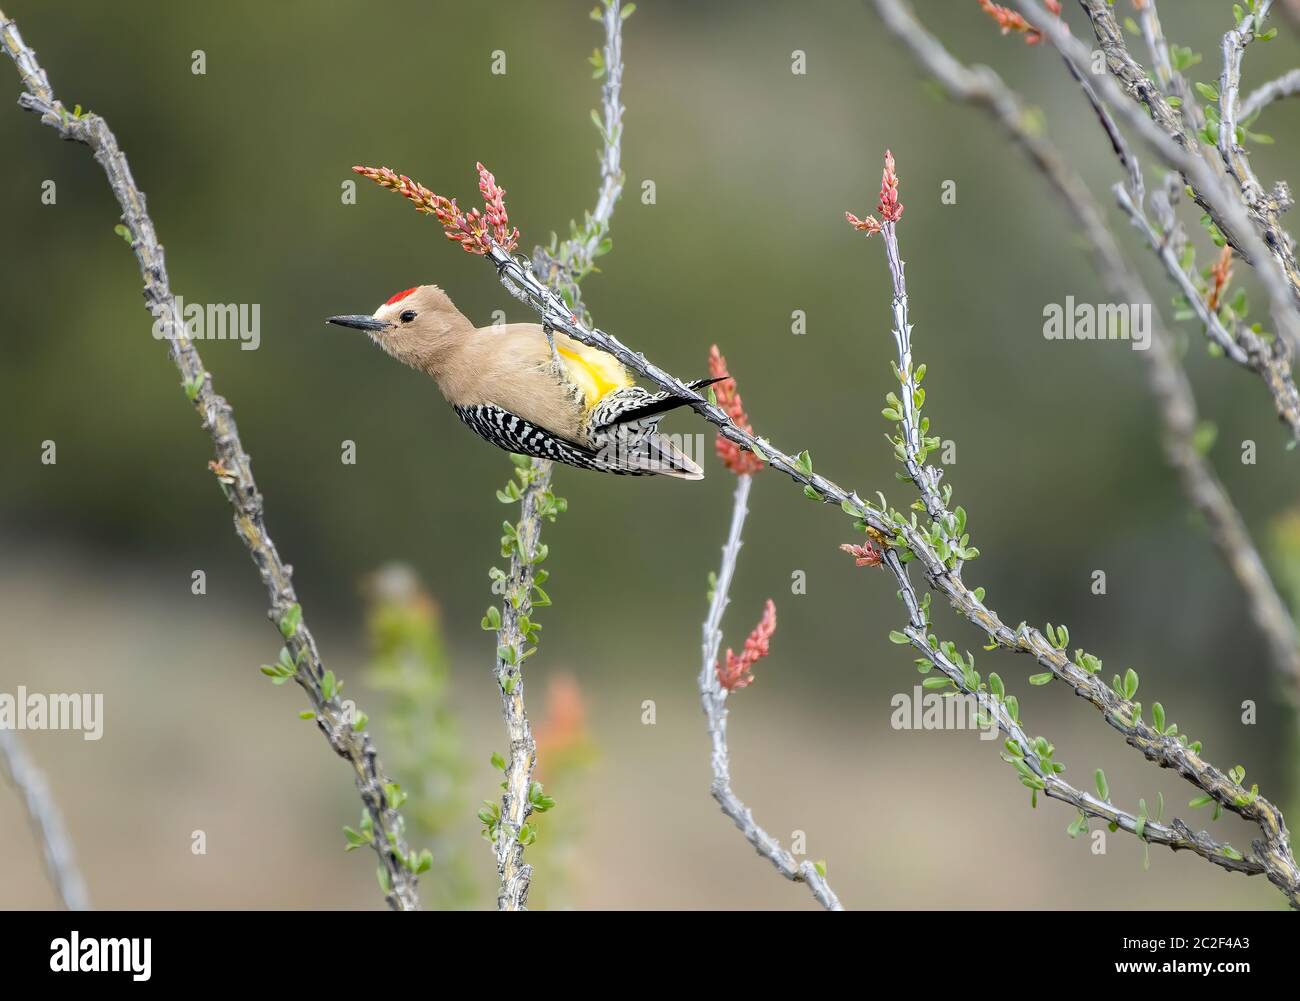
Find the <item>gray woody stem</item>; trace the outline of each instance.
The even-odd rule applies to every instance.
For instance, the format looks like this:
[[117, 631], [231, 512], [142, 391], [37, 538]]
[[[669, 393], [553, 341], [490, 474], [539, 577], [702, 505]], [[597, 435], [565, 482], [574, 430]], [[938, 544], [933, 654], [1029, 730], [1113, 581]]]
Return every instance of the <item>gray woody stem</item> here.
[[[602, 89], [603, 116], [600, 188], [586, 233], [563, 244], [556, 259], [539, 246], [533, 253], [537, 267], [555, 286], [566, 288], [578, 311], [583, 313], [578, 284], [608, 232], [612, 214], [622, 190], [621, 151], [622, 118], [621, 89], [622, 68], [621, 45], [622, 13], [619, 0], [611, 0], [603, 6], [605, 84]], [[528, 796], [536, 763], [536, 748], [525, 709], [523, 672], [515, 668], [516, 686], [508, 693], [502, 684], [512, 668], [498, 656], [495, 667], [510, 746], [500, 828], [495, 846], [499, 876], [498, 909], [525, 911], [532, 870], [523, 860], [523, 849], [517, 833], [533, 810]], [[518, 610], [508, 601], [503, 603], [502, 627], [497, 631], [497, 646], [523, 651], [524, 638], [519, 629], [519, 618], [532, 612], [532, 556], [540, 543], [542, 522], [538, 501], [549, 488], [554, 464], [540, 457], [532, 461], [532, 476], [521, 501], [521, 517], [517, 527], [521, 547], [528, 556], [527, 560], [513, 553], [506, 583], [507, 592], [522, 596]]]
[[[1272, 317], [1280, 336], [1293, 351], [1300, 343], [1300, 314], [1296, 307], [1300, 289], [1281, 256], [1276, 256], [1256, 227], [1242, 200], [1229, 190], [1224, 177], [1202, 155], [1193, 138], [1189, 140], [1178, 116], [1155, 84], [1128, 51], [1112, 10], [1105, 0], [1079, 0], [1090, 17], [1112, 73], [1091, 77], [1102, 101], [1131, 127], [1166, 164], [1181, 172], [1192, 187], [1198, 202], [1208, 211], [1226, 237], [1255, 268], [1269, 296]], [[1071, 34], [1065, 24], [1045, 10], [1036, 0], [1013, 0], [1033, 26], [1067, 58], [1081, 75], [1090, 74], [1091, 50]]]
[[[1151, 298], [1121, 254], [1089, 192], [1045, 137], [1026, 129], [1022, 101], [987, 67], [968, 68], [953, 58], [934, 37], [924, 30], [899, 0], [875, 0], [885, 24], [954, 97], [986, 108], [1003, 126], [1058, 192], [1088, 239], [1104, 280], [1121, 301], [1150, 302]], [[1152, 381], [1166, 426], [1166, 449], [1171, 462], [1183, 477], [1189, 494], [1210, 521], [1216, 544], [1237, 549], [1225, 555], [1244, 586], [1256, 618], [1279, 600], [1268, 578], [1252, 571], [1263, 567], [1213, 470], [1190, 444], [1195, 422], [1195, 404], [1186, 377], [1176, 362], [1157, 313], [1150, 355]], [[1296, 904], [1300, 899], [1300, 873], [1292, 857], [1282, 813], [1270, 804], [1256, 816], [1243, 815], [1257, 824], [1265, 838], [1245, 860], [1250, 866], [1228, 865], [1206, 834], [1196, 835], [1193, 840], [1210, 850], [1197, 852], [1211, 862], [1245, 872], [1262, 872]], [[1198, 755], [1178, 755], [1172, 746], [1160, 752], [1144, 733], [1145, 723], [1132, 728], [1095, 698], [1099, 693], [1074, 690], [1102, 710], [1110, 724], [1126, 734], [1127, 742], [1163, 767], [1172, 767], [1230, 809], [1239, 792], [1223, 798], [1222, 773], [1201, 761]], [[1132, 155], [1124, 147], [1117, 151], [1122, 162], [1132, 163]], [[1039, 659], [1061, 680], [1070, 680], [1039, 655]], [[1293, 644], [1289, 661], [1282, 657], [1278, 667], [1296, 663]], [[1294, 628], [1283, 609], [1283, 619], [1294, 642]], [[1051, 646], [1040, 636], [1034, 636], [1034, 646]], [[1058, 656], [1062, 666], [1073, 667], [1063, 653]], [[1173, 844], [1177, 848], [1197, 848], [1190, 844]], [[1170, 750], [1184, 761], [1171, 761]]]
[[[26, 91], [19, 97], [19, 106], [34, 112], [63, 138], [83, 143], [93, 151], [122, 210], [122, 218], [143, 277], [145, 305], [162, 326], [170, 356], [215, 448], [216, 459], [210, 464], [233, 509], [236, 532], [248, 548], [270, 597], [269, 619], [283, 624], [297, 603], [289, 565], [283, 563], [265, 527], [263, 501], [253, 478], [249, 457], [244, 452], [230, 405], [213, 391], [211, 377], [186, 332], [169, 285], [163, 252], [147, 209], [145, 197], [135, 183], [127, 161], [105, 121], [96, 114], [72, 115], [56, 98], [33, 50], [24, 43], [14, 22], [0, 13], [0, 43], [16, 65]], [[400, 818], [387, 795], [388, 780], [369, 734], [354, 730], [337, 695], [326, 698], [322, 689], [325, 673], [314, 638], [303, 623], [284, 641], [297, 668], [295, 679], [308, 695], [318, 726], [334, 751], [348, 762], [373, 829], [373, 846], [380, 862], [386, 901], [395, 910], [419, 910], [415, 876], [407, 866], [411, 855], [402, 835]]]
[[1249, 94], [1241, 103], [1240, 116], [1243, 121], [1248, 121], [1256, 114], [1273, 101], [1300, 94], [1300, 67], [1289, 71], [1276, 79], [1265, 84]]
[[[515, 651], [515, 665], [510, 664], [498, 654], [495, 663], [496, 681], [501, 694], [503, 712], [509, 743], [509, 759], [506, 767], [501, 818], [494, 846], [499, 876], [498, 910], [526, 910], [532, 870], [523, 860], [523, 846], [517, 835], [532, 811], [529, 792], [536, 763], [536, 746], [525, 707], [522, 656], [526, 639], [520, 627], [520, 618], [531, 613], [535, 555], [539, 545], [542, 518], [538, 504], [550, 481], [551, 462], [534, 459], [533, 476], [522, 496], [517, 547], [512, 556], [507, 586], [507, 600], [502, 603], [502, 624], [497, 633], [498, 650], [507, 647]], [[518, 609], [509, 598], [512, 593], [520, 597]], [[507, 677], [514, 680], [513, 688], [507, 692]]]
[[895, 341], [902, 394], [901, 424], [903, 429], [904, 463], [910, 477], [920, 493], [927, 512], [932, 520], [947, 526], [950, 516], [938, 488], [940, 474], [935, 466], [925, 464], [921, 451], [921, 433], [915, 401], [918, 387], [911, 351], [911, 325], [908, 319], [908, 301], [905, 280], [905, 267], [899, 255], [894, 222], [885, 221], [881, 235], [885, 242], [892, 282], [891, 308], [893, 321], [892, 333]]
[[[1050, 759], [1050, 746], [1029, 737], [1005, 702], [967, 679], [966, 672], [945, 652], [944, 647], [930, 632], [930, 624], [897, 552], [891, 548], [884, 554], [884, 564], [895, 577], [909, 619], [903, 632], [914, 648], [943, 673], [963, 695], [975, 699], [985, 719], [993, 721], [1009, 739], [1008, 754], [1013, 746], [1016, 752], [1005, 760], [1020, 759], [1028, 782], [1031, 774], [1046, 796], [1069, 803], [1087, 817], [1113, 824], [1150, 842], [1165, 845], [1174, 850], [1191, 850], [1210, 862], [1233, 871], [1256, 873], [1264, 871], [1262, 864], [1246, 861], [1229, 853], [1229, 846], [1203, 833], [1195, 834], [1178, 819], [1167, 825], [1128, 812], [1076, 788], [1060, 778]], [[898, 244], [896, 223], [885, 222], [881, 228], [894, 290], [893, 309], [898, 324], [898, 302], [907, 300], [903, 263]], [[909, 335], [906, 343], [910, 362], [910, 325], [906, 325], [905, 312], [902, 322]], [[923, 479], [913, 474], [912, 479], [920, 487]]]
[[721, 621], [729, 600], [729, 590], [742, 544], [742, 536], [752, 476], [740, 473], [734, 495], [731, 522], [708, 615], [703, 625], [702, 658], [699, 687], [711, 742], [711, 758], [713, 777], [710, 791], [725, 815], [731, 818], [759, 855], [769, 860], [781, 875], [792, 881], [806, 883], [815, 898], [828, 910], [843, 910], [841, 904], [825, 879], [810, 861], [799, 862], [754, 820], [752, 812], [731, 790], [729, 756], [726, 738], [726, 699], [728, 694], [719, 681], [715, 667], [723, 638]]
[[[1285, 336], [1271, 345], [1244, 324], [1233, 324], [1231, 332], [1213, 311], [1207, 308], [1193, 287], [1169, 241], [1170, 233], [1160, 239], [1152, 239], [1152, 247], [1205, 328], [1205, 333], [1231, 360], [1256, 373], [1268, 388], [1278, 415], [1296, 439], [1300, 442], [1300, 395], [1291, 371], [1292, 343]], [[1222, 185], [1221, 164], [1203, 160], [1202, 146], [1193, 135], [1189, 141], [1186, 134], [1201, 124], [1200, 105], [1185, 96], [1189, 88], [1181, 75], [1171, 69], [1170, 86], [1183, 103], [1181, 110], [1185, 119], [1182, 131], [1178, 129], [1177, 114], [1169, 110], [1169, 136], [1177, 143], [1191, 143], [1191, 147], [1173, 146], [1178, 159], [1195, 161], [1196, 168], [1213, 179], [1220, 192], [1211, 199], [1201, 190], [1196, 190], [1196, 201], [1217, 220], [1225, 234], [1241, 253], [1243, 244], [1231, 234], [1247, 219], [1242, 199]], [[1086, 3], [1099, 39], [1113, 69], [1118, 68], [1119, 78], [1136, 98], [1152, 109], [1158, 121], [1165, 121], [1164, 112], [1169, 106], [1162, 90], [1148, 79], [1128, 51], [1112, 12], [1104, 6]], [[1156, 53], [1157, 79], [1165, 78], [1159, 67], [1168, 59], [1153, 0], [1141, 10], [1149, 47]], [[1080, 69], [1075, 52], [1061, 49], [1067, 65], [1098, 109], [1106, 107], [1088, 84], [1087, 68]], [[1153, 122], [1126, 100], [1118, 110], [1130, 121], [1135, 112], [1149, 130]], [[1266, 285], [1277, 269], [1269, 259], [1260, 269]], [[1294, 272], [1294, 264], [1287, 264], [1290, 250], [1276, 256], [1287, 273]], [[1268, 287], [1274, 298], [1274, 317], [1278, 310], [1277, 294], [1287, 295], [1275, 285]], [[1141, 188], [1130, 184], [1135, 193], [1135, 203], [1141, 205]], [[1113, 79], [1105, 78], [1098, 84], [1114, 88]], [[1250, 229], [1244, 237], [1258, 239], [1255, 229]], [[1276, 238], [1286, 241], [1279, 228], [1270, 241]], [[970, 72], [981, 73], [981, 67]], [[1171, 158], [1162, 153], [1167, 163]]]
[[925, 532], [869, 506], [858, 496], [823, 476], [800, 469], [796, 458], [735, 425], [723, 410], [609, 334], [583, 325], [558, 297], [538, 280], [526, 263], [515, 259], [497, 245], [487, 257], [496, 267], [502, 284], [510, 293], [534, 308], [547, 324], [583, 343], [611, 354], [632, 371], [664, 390], [687, 400], [692, 410], [718, 428], [722, 436], [753, 453], [797, 482], [816, 491], [825, 503], [834, 503], [887, 537], [895, 539], [912, 551], [931, 588], [947, 599], [959, 613], [983, 632], [991, 643], [1028, 655], [1097, 710], [1127, 743], [1161, 767], [1171, 768], [1225, 808], [1258, 825], [1266, 840], [1256, 843], [1257, 856], [1247, 858], [1251, 872], [1263, 872], [1294, 901], [1300, 901], [1300, 870], [1292, 857], [1284, 819], [1276, 806], [1262, 797], [1244, 798], [1240, 786], [1174, 737], [1158, 731], [1141, 718], [1136, 705], [1070, 659], [1068, 654], [1052, 645], [1039, 629], [1024, 624], [1013, 630], [977, 597], [936, 553]]
[[75, 860], [70, 841], [57, 806], [43, 775], [29, 760], [16, 734], [8, 729], [0, 727], [0, 763], [16, 791], [21, 796], [32, 827], [40, 841], [47, 871], [65, 909], [72, 911], [84, 911], [90, 908], [86, 887]]

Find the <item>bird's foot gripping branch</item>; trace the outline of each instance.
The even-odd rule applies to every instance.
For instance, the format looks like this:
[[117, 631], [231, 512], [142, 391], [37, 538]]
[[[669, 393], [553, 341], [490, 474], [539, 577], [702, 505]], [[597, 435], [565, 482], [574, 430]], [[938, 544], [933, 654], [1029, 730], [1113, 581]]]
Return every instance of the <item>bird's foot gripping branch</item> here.
[[[883, 564], [894, 577], [908, 617], [905, 628], [890, 635], [895, 642], [915, 647], [922, 672], [940, 671], [928, 687], [954, 690], [975, 700], [985, 725], [995, 725], [1006, 735], [1005, 756], [1037, 802], [1038, 793], [1070, 803], [1078, 811], [1069, 833], [1079, 835], [1093, 819], [1133, 834], [1142, 841], [1190, 851], [1225, 870], [1264, 875], [1300, 907], [1300, 877], [1281, 812], [1254, 787], [1245, 788], [1243, 767], [1222, 771], [1201, 758], [1201, 748], [1169, 722], [1163, 706], [1152, 704], [1150, 722], [1136, 698], [1138, 678], [1131, 669], [1108, 684], [1101, 678], [1101, 659], [1079, 647], [1070, 654], [1070, 634], [1065, 628], [1048, 626], [1045, 633], [1023, 622], [1013, 630], [985, 603], [983, 588], [968, 588], [962, 578], [964, 564], [980, 554], [969, 542], [964, 508], [951, 508], [952, 490], [925, 461], [935, 441], [923, 416], [925, 366], [914, 365], [903, 262], [898, 247], [897, 228], [902, 212], [893, 158], [887, 154], [878, 207], [881, 218], [848, 219], [858, 230], [882, 236], [893, 285], [894, 373], [899, 389], [886, 395], [885, 418], [895, 424], [894, 451], [920, 496], [907, 513], [891, 507], [880, 493], [876, 504], [816, 473], [809, 452], [788, 453], [737, 424], [726, 410], [605, 332], [582, 321], [565, 301], [538, 278], [530, 264], [487, 235], [472, 250], [492, 263], [504, 288], [539, 314], [544, 327], [614, 356], [624, 366], [665, 392], [684, 398], [695, 412], [717, 427], [721, 438], [796, 480], [810, 499], [839, 506], [872, 541], [856, 557], [865, 565]], [[1089, 704], [1149, 762], [1175, 771], [1199, 791], [1190, 806], [1210, 805], [1239, 815], [1257, 827], [1261, 836], [1244, 852], [1177, 819], [1165, 823], [1161, 800], [1152, 811], [1143, 800], [1135, 812], [1112, 804], [1105, 778], [1098, 772], [1096, 796], [1065, 782], [1050, 740], [1029, 736], [1021, 724], [1018, 703], [997, 674], [981, 675], [954, 642], [940, 639], [932, 625], [931, 593], [920, 597], [909, 579], [908, 563], [916, 563], [929, 586], [987, 638], [986, 647], [1027, 654], [1044, 669], [1028, 680], [1036, 686], [1058, 681]]]

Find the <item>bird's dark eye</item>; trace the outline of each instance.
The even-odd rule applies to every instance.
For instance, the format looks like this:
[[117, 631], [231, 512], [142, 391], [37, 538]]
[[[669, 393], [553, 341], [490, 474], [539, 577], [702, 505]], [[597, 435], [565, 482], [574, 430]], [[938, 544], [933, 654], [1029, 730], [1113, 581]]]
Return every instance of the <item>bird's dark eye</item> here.
[[404, 323], [408, 323], [412, 321], [416, 318], [417, 314], [414, 310], [406, 310], [400, 314], [399, 319]]

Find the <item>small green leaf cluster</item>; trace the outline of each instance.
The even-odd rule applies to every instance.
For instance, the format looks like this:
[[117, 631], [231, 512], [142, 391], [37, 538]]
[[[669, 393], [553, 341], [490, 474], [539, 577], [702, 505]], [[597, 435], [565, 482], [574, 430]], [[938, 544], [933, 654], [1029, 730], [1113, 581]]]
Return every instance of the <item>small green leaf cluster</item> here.
[[262, 673], [270, 678], [275, 685], [281, 685], [294, 678], [305, 653], [305, 648], [300, 649], [297, 655], [291, 654], [287, 647], [281, 647], [278, 661], [272, 665], [262, 665], [260, 669]]
[[1037, 736], [1030, 741], [1031, 749], [1037, 762], [1039, 771], [1035, 771], [1026, 760], [1024, 749], [1014, 739], [1007, 739], [1004, 744], [1003, 760], [1013, 765], [1018, 773], [1022, 784], [1031, 790], [1031, 806], [1037, 807], [1037, 793], [1047, 787], [1044, 775], [1050, 776], [1063, 772], [1065, 768], [1064, 764], [1054, 760], [1055, 747], [1045, 737]]
[[[936, 436], [929, 436], [930, 424], [929, 418], [920, 416], [925, 400], [925, 391], [920, 385], [926, 373], [926, 365], [921, 363], [913, 374], [890, 362], [903, 394], [911, 393], [913, 412], [917, 420], [916, 430], [919, 441], [916, 453], [910, 457], [923, 466], [929, 453], [940, 448], [940, 439]], [[891, 391], [885, 396], [886, 404], [881, 413], [886, 419], [895, 423], [895, 435], [886, 434], [886, 439], [893, 445], [895, 457], [901, 462], [908, 462], [910, 449], [906, 430], [903, 426], [906, 409], [904, 403], [895, 392]], [[910, 478], [899, 473], [899, 478], [905, 480]]]

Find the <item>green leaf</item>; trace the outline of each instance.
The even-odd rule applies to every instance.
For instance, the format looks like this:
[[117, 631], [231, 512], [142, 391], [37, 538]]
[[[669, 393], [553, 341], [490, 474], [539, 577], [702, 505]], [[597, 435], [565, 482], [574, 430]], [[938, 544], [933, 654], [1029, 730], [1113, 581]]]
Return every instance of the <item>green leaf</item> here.
[[891, 630], [889, 634], [889, 638], [892, 643], [900, 645], [905, 645], [911, 642], [909, 638], [904, 634], [896, 630]]
[[114, 227], [113, 232], [120, 237], [129, 245], [134, 245], [130, 230], [124, 224], [119, 224]]
[[1217, 102], [1219, 99], [1219, 92], [1214, 86], [1197, 81], [1194, 85], [1198, 93], [1207, 100]]
[[1139, 676], [1131, 667], [1125, 673], [1123, 685], [1125, 698], [1132, 700], [1139, 688]]
[[1106, 777], [1102, 769], [1098, 768], [1095, 773], [1096, 786], [1099, 799], [1105, 801], [1109, 801], [1109, 789]]
[[1048, 685], [1053, 680], [1054, 676], [1050, 671], [1029, 676], [1028, 680], [1031, 685], [1038, 686]]
[[795, 468], [806, 476], [811, 476], [813, 469], [813, 463], [808, 449], [800, 452], [795, 464]]
[[501, 625], [501, 617], [499, 608], [496, 606], [490, 606], [487, 611], [481, 622], [481, 628], [486, 631], [495, 631], [499, 629]]
[[291, 638], [298, 632], [302, 619], [302, 610], [300, 604], [295, 602], [289, 606], [279, 623], [279, 628], [283, 637], [287, 639]]
[[328, 702], [332, 700], [337, 693], [338, 688], [336, 679], [332, 670], [327, 670], [322, 677], [321, 686], [321, 691], [323, 699]]
[[820, 877], [825, 878], [827, 873], [827, 863], [825, 859], [818, 860], [813, 863], [814, 868]]

